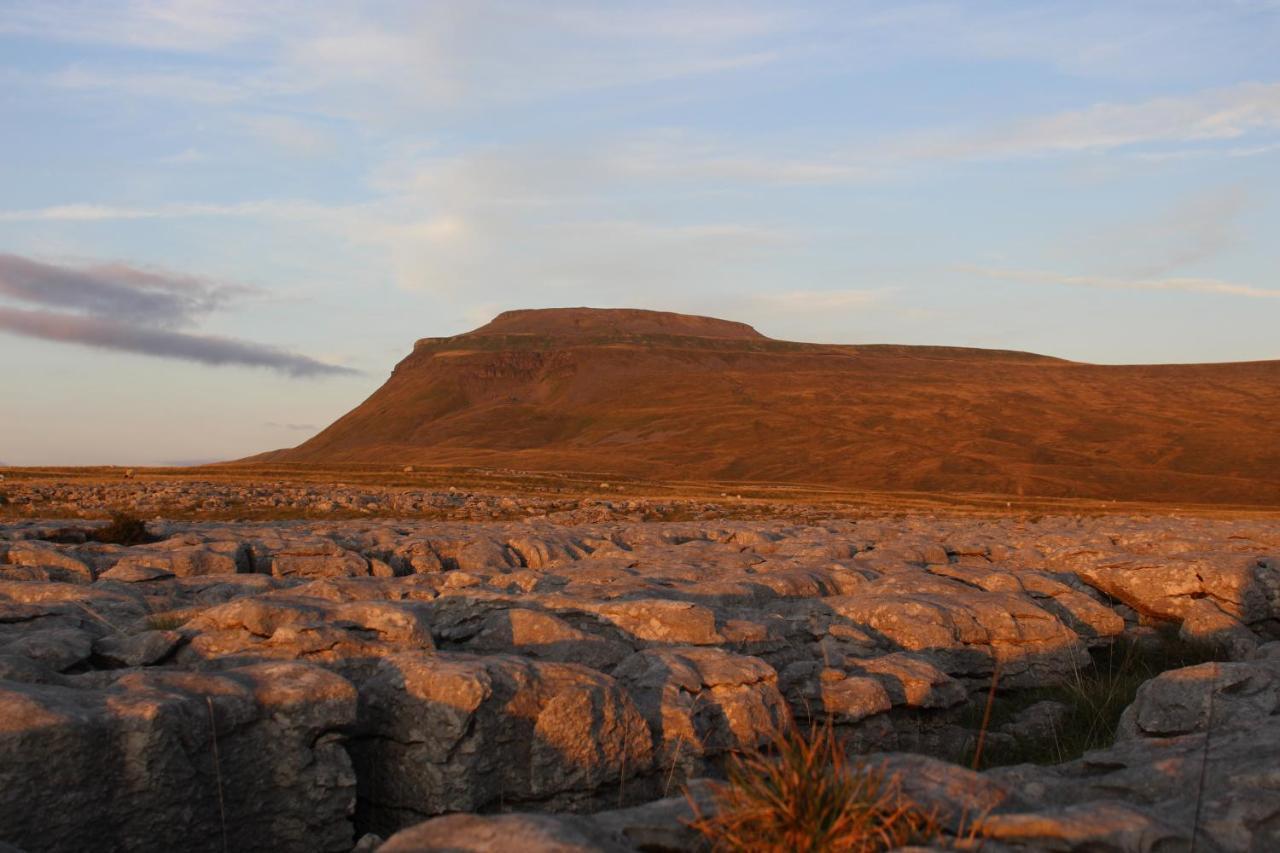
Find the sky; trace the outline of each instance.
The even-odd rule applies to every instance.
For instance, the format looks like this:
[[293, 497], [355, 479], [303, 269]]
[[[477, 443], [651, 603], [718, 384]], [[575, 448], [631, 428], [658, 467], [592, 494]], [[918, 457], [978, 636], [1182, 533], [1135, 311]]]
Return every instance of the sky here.
[[357, 2], [285, 0], [0, 0], [0, 464], [180, 464], [237, 457], [301, 442], [372, 393], [419, 337], [459, 334], [513, 307], [646, 307], [744, 320], [771, 337], [819, 342], [932, 344], [1025, 350], [1103, 364], [1280, 359], [1280, 0], [816, 2]]

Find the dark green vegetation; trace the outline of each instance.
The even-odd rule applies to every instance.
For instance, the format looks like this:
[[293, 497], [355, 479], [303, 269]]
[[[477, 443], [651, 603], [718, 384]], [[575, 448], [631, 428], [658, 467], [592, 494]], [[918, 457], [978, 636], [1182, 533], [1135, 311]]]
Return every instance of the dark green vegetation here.
[[[1077, 671], [1061, 685], [997, 694], [991, 709], [988, 731], [997, 732], [1029, 707], [1043, 701], [1059, 702], [1065, 710], [1048, 737], [1021, 737], [1014, 740], [988, 739], [975, 759], [976, 743], [967, 744], [957, 760], [982, 768], [1022, 763], [1053, 764], [1073, 760], [1094, 749], [1104, 748], [1113, 744], [1122, 712], [1132, 703], [1141, 684], [1167, 670], [1226, 659], [1224, 650], [1214, 643], [1186, 640], [1178, 636], [1177, 627], [1165, 625], [1149, 636], [1138, 639], [1122, 638], [1092, 654], [1092, 665]], [[965, 712], [963, 723], [974, 730], [981, 728], [987, 704], [985, 695], [975, 699]]]
[[93, 530], [88, 534], [89, 538], [96, 542], [126, 546], [142, 544], [157, 541], [157, 537], [152, 536], [148, 531], [144, 522], [138, 518], [123, 512], [115, 512], [107, 525]]

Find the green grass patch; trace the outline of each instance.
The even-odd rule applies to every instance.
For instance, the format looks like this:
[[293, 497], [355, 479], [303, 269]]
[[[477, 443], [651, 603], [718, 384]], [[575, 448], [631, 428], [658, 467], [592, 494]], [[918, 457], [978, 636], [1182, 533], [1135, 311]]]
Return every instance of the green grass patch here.
[[[1165, 671], [1225, 658], [1225, 650], [1217, 644], [1180, 638], [1176, 626], [1166, 625], [1147, 637], [1121, 638], [1106, 647], [1093, 651], [1091, 664], [1072, 673], [1061, 685], [998, 694], [992, 706], [988, 731], [997, 733], [1032, 705], [1046, 700], [1060, 703], [1065, 709], [1046, 737], [1016, 737], [1011, 745], [1006, 738], [988, 738], [977, 761], [978, 769], [1022, 763], [1054, 764], [1077, 759], [1088, 751], [1110, 746], [1114, 741], [1122, 712], [1132, 703], [1141, 684]], [[966, 708], [960, 725], [979, 730], [986, 707], [985, 693]], [[967, 744], [964, 764], [974, 764], [976, 744]]]

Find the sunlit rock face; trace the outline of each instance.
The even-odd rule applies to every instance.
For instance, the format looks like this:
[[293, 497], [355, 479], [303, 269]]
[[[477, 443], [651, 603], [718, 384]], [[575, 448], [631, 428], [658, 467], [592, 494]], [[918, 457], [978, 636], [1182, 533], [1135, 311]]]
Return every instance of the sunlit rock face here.
[[[1182, 849], [1198, 831], [1197, 849], [1273, 850], [1280, 795], [1280, 522], [1053, 517], [1037, 519], [907, 516], [893, 518], [642, 521], [653, 509], [640, 501], [591, 521], [576, 513], [515, 521], [366, 520], [247, 523], [152, 522], [156, 542], [130, 546], [94, 544], [81, 521], [0, 524], [0, 840], [26, 850], [349, 850], [367, 833], [396, 838], [389, 850], [450, 838], [462, 849], [499, 849], [510, 831], [588, 851], [695, 843], [678, 831], [683, 786], [694, 777], [722, 774], [727, 755], [762, 744], [781, 728], [829, 719], [853, 752], [875, 753], [912, 780], [913, 794], [948, 814], [981, 809], [993, 849]], [[964, 715], [993, 685], [1010, 693], [1071, 680], [1116, 637], [1145, 637], [1163, 619], [1190, 641], [1214, 641], [1229, 660], [1165, 672], [1141, 687], [1112, 748], [1057, 767], [1020, 766], [975, 774], [948, 762], [969, 732]], [[1052, 730], [1063, 708], [1044, 701], [992, 727], [991, 742]], [[512, 811], [506, 818], [454, 815]]]

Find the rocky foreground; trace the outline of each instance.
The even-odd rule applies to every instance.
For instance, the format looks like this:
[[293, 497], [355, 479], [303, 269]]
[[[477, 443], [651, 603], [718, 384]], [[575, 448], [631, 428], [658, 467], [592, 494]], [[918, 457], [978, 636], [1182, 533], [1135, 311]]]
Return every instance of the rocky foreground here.
[[[92, 541], [92, 522], [15, 520], [0, 525], [0, 850], [237, 850], [310, 851], [504, 850], [591, 851], [698, 849], [684, 792], [709, 807], [704, 777], [719, 775], [729, 752], [758, 744], [791, 720], [831, 719], [852, 751], [874, 754], [962, 840], [983, 838], [983, 850], [1274, 850], [1280, 839], [1280, 522], [1108, 517], [983, 520], [921, 516], [820, 522], [587, 520], [571, 513], [510, 521], [150, 522], [151, 542], [126, 547]], [[1228, 661], [1168, 671], [1145, 684], [1123, 718], [1115, 745], [1061, 765], [1013, 765], [976, 774], [952, 762], [973, 748], [972, 710], [997, 675], [1001, 691], [1017, 692], [1072, 679], [1097, 649], [1124, 637], [1144, 637], [1158, 621], [1219, 645]], [[987, 734], [998, 745], [1051, 736], [1054, 703], [1038, 703]]]

